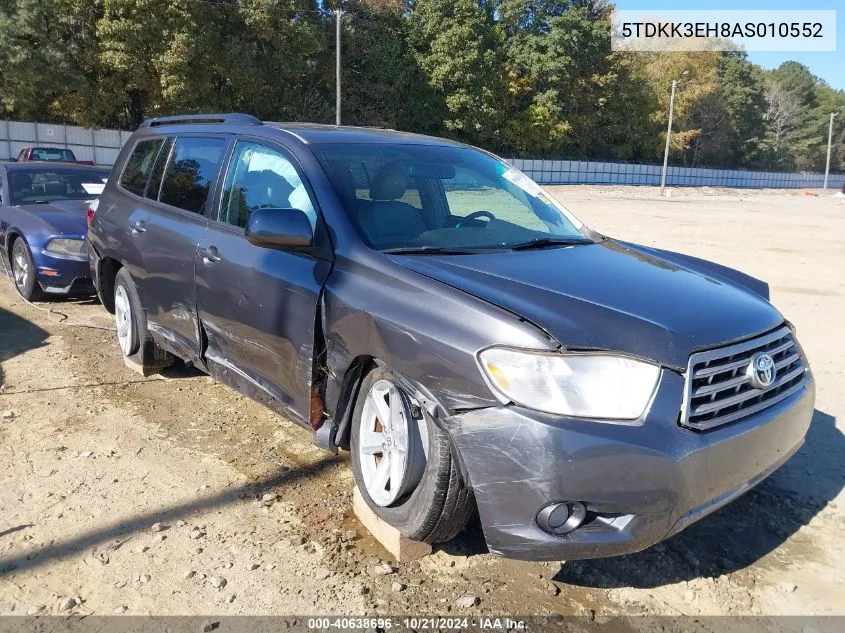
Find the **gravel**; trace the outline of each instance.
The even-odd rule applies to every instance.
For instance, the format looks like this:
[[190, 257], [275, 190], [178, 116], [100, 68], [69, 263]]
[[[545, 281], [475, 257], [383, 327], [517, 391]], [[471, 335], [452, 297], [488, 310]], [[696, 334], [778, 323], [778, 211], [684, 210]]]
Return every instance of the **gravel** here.
[[476, 606], [480, 604], [481, 600], [477, 596], [470, 594], [464, 594], [457, 599], [454, 603], [456, 607], [463, 608], [468, 608]]
[[56, 609], [57, 613], [63, 613], [71, 610], [78, 605], [76, 598], [72, 597], [61, 597], [57, 600]]
[[214, 588], [221, 589], [225, 587], [227, 583], [227, 581], [224, 577], [220, 576], [210, 576], [209, 582]]
[[373, 577], [389, 575], [395, 572], [394, 568], [388, 563], [381, 563], [369, 568], [368, 573]]

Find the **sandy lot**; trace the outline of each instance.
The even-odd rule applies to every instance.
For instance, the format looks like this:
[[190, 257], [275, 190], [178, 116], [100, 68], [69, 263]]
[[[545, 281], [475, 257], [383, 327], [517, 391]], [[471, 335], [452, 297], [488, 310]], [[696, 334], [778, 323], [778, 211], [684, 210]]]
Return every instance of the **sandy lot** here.
[[[36, 309], [21, 302], [6, 280], [0, 279], [0, 577], [0, 614], [57, 613], [113, 614], [599, 614], [845, 614], [845, 519], [842, 496], [845, 483], [845, 392], [841, 387], [845, 365], [845, 206], [842, 199], [780, 192], [675, 191], [672, 198], [660, 199], [651, 188], [554, 187], [550, 190], [591, 226], [612, 236], [709, 258], [770, 281], [774, 303], [795, 323], [818, 382], [817, 409], [806, 445], [792, 460], [754, 491], [663, 544], [634, 555], [609, 560], [543, 564], [506, 561], [486, 553], [477, 523], [426, 560], [398, 565], [351, 517], [351, 476], [345, 455], [334, 456], [313, 447], [307, 433], [196, 371], [171, 368], [164, 377], [141, 378], [124, 368], [107, 313], [93, 301], [53, 302]], [[464, 593], [478, 597], [478, 606], [463, 608], [454, 604]], [[108, 329], [72, 327], [69, 322]]]

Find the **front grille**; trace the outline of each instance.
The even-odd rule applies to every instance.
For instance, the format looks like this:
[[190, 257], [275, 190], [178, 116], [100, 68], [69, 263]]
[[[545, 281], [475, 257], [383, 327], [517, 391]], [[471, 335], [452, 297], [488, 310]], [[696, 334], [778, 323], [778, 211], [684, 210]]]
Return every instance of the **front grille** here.
[[[696, 430], [705, 430], [742, 419], [759, 412], [783, 400], [804, 387], [807, 380], [807, 365], [789, 327], [783, 327], [750, 340], [717, 349], [694, 353], [690, 356], [685, 385], [684, 403], [681, 411], [680, 424]], [[747, 373], [753, 356], [759, 352], [764, 352], [772, 357], [776, 371], [773, 383], [766, 388], [758, 388]]]

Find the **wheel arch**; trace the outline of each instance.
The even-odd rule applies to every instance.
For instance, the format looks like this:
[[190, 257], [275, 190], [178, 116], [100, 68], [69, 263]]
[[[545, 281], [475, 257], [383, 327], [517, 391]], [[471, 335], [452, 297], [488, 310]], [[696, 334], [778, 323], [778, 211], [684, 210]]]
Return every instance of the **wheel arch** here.
[[14, 278], [12, 270], [12, 251], [15, 241], [20, 237], [22, 237], [22, 233], [16, 228], [8, 228], [4, 235], [3, 240], [2, 249], [0, 249], [0, 267], [2, 267], [5, 273], [10, 276], [10, 280], [14, 281]]
[[339, 448], [349, 450], [351, 419], [364, 377], [374, 368], [385, 364], [372, 356], [364, 354], [356, 357], [351, 361], [344, 374], [339, 392], [337, 404], [334, 413], [332, 434], [330, 438], [331, 444]]
[[449, 441], [452, 455], [458, 466], [458, 472], [463, 482], [469, 487], [470, 480], [462, 457], [448, 429], [442, 419], [447, 410], [428, 389], [414, 380], [398, 372], [380, 359], [374, 356], [363, 354], [353, 359], [344, 375], [334, 416], [332, 420], [333, 426], [330, 442], [335, 447], [349, 450], [353, 415], [363, 380], [374, 368], [381, 368], [391, 373], [399, 387], [419, 405], [427, 420], [445, 431]]
[[103, 257], [98, 261], [97, 280], [97, 290], [101, 303], [108, 312], [113, 314], [115, 310], [114, 301], [114, 286], [117, 274], [123, 266], [122, 262], [112, 257]]
[[19, 238], [25, 239], [22, 232], [16, 228], [9, 228], [6, 233], [4, 249], [4, 254], [6, 255], [7, 261], [11, 262], [11, 255], [14, 244], [15, 241]]

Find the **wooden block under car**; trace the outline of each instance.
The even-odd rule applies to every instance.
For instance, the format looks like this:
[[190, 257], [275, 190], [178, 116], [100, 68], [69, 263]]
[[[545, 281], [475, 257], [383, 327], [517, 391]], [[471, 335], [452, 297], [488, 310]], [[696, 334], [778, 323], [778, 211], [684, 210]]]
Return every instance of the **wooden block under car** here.
[[124, 357], [125, 366], [144, 377], [148, 377], [154, 374], [160, 373], [164, 367], [143, 366], [132, 361]]
[[419, 559], [432, 553], [432, 546], [428, 543], [413, 540], [402, 534], [379, 517], [375, 513], [366, 503], [360, 493], [359, 489], [356, 487], [353, 494], [353, 509], [356, 516], [362, 524], [399, 562], [404, 563]]

